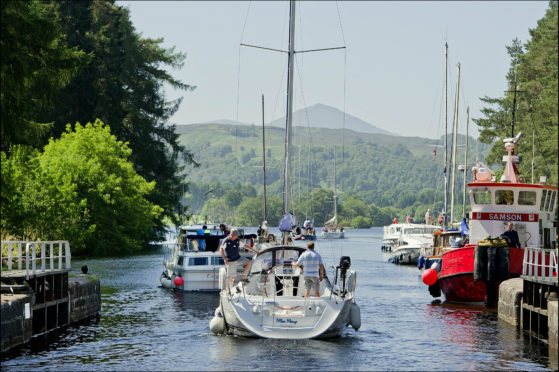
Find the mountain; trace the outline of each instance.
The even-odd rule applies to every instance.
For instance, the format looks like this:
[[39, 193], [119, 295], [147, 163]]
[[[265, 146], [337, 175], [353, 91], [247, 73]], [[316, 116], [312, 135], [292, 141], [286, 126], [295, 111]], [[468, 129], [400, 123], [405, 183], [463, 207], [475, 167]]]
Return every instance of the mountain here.
[[[335, 129], [342, 129], [344, 126], [344, 112], [330, 106], [322, 104], [317, 104], [303, 109], [298, 110], [293, 113], [293, 127], [303, 127]], [[395, 136], [397, 135], [368, 123], [356, 117], [346, 113], [345, 116], [345, 129], [352, 130], [356, 132], [365, 133], [385, 134]], [[251, 126], [255, 124], [245, 123], [227, 119], [219, 119], [201, 123], [194, 123], [186, 125], [199, 125], [218, 124], [247, 126]], [[285, 127], [285, 116], [266, 124], [266, 126], [277, 127]], [[179, 133], [185, 133], [183, 127]], [[177, 128], [185, 126], [183, 125], [178, 125]]]
[[[319, 103], [303, 109], [298, 110], [293, 113], [293, 126], [307, 127], [316, 128], [341, 129], [344, 127], [344, 112], [333, 107]], [[356, 132], [367, 133], [378, 133], [382, 134], [397, 135], [380, 128], [379, 128], [347, 113], [345, 115], [345, 128]], [[268, 125], [283, 127], [285, 124], [285, 117], [273, 121]]]

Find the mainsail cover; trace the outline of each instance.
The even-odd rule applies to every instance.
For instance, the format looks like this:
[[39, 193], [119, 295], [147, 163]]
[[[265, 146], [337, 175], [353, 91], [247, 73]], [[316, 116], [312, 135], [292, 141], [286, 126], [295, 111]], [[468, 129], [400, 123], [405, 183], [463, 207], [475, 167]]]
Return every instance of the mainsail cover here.
[[293, 227], [298, 225], [298, 222], [296, 218], [293, 214], [289, 213], [287, 213], [280, 219], [279, 224], [279, 230], [282, 232], [291, 232]]

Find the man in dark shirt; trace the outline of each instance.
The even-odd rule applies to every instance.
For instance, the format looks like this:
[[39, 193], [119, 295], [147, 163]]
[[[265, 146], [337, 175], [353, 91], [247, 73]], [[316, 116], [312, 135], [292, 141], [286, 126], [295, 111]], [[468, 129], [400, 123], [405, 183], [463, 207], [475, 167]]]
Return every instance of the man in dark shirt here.
[[514, 229], [514, 225], [512, 222], [508, 222], [508, 230], [501, 234], [501, 238], [502, 237], [508, 241], [509, 247], [512, 247], [521, 248], [521, 245], [519, 239], [518, 234]]
[[[249, 269], [250, 260], [247, 258], [240, 255], [239, 247], [240, 243], [239, 236], [241, 232], [237, 229], [232, 229], [230, 235], [224, 239], [220, 247], [220, 252], [227, 267], [227, 284], [228, 292], [230, 292], [230, 288], [233, 275], [236, 275], [239, 269], [243, 267], [243, 275], [241, 280], [244, 280]], [[257, 251], [247, 244], [243, 244], [244, 248], [252, 251], [256, 253]]]

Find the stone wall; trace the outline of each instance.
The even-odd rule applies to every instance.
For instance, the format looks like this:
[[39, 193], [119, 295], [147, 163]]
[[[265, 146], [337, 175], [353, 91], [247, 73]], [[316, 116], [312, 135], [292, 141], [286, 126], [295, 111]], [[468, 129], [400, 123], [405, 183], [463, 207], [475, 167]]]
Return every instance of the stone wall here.
[[521, 324], [521, 312], [523, 288], [523, 280], [520, 278], [513, 278], [502, 282], [499, 287], [498, 317], [504, 321], [514, 326], [519, 327]]
[[3, 293], [0, 295], [1, 301], [1, 353], [5, 352], [14, 347], [20, 345], [29, 341], [32, 335], [32, 325], [33, 307], [35, 298], [33, 293], [16, 293], [12, 294]]
[[550, 350], [554, 350], [554, 355], [557, 356], [559, 340], [558, 327], [559, 320], [558, 301], [556, 296], [554, 300], [549, 299], [547, 304], [548, 308], [548, 338]]
[[96, 278], [91, 277], [81, 274], [69, 279], [68, 286], [69, 291], [70, 311], [69, 322], [72, 323], [96, 314], [100, 312], [101, 306], [100, 281]]

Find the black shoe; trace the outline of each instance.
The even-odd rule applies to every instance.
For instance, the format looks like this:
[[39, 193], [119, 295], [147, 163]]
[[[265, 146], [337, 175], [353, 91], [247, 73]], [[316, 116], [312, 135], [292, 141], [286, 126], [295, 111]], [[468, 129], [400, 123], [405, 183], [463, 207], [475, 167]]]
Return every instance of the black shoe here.
[[247, 283], [249, 282], [248, 278], [242, 278], [240, 281], [240, 282]]

